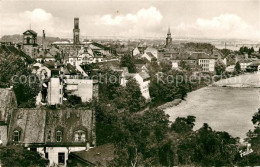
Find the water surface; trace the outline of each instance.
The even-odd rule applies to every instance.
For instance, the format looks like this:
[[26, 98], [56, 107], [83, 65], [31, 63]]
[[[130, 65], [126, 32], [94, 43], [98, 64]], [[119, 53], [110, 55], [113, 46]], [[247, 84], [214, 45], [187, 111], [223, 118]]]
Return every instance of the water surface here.
[[253, 129], [253, 125], [251, 121], [253, 114], [258, 111], [258, 108], [260, 108], [260, 103], [259, 99], [260, 93], [260, 88], [242, 88], [220, 87], [204, 87], [204, 88], [197, 90], [193, 92], [189, 93], [185, 101], [183, 101], [177, 106], [172, 107], [165, 109], [165, 112], [170, 115], [170, 121], [174, 121], [178, 117], [184, 117], [190, 115], [196, 116], [196, 123], [194, 129], [198, 129], [202, 127], [203, 123], [208, 123], [214, 130], [221, 131], [226, 131], [235, 137], [245, 138], [247, 133], [249, 129]]

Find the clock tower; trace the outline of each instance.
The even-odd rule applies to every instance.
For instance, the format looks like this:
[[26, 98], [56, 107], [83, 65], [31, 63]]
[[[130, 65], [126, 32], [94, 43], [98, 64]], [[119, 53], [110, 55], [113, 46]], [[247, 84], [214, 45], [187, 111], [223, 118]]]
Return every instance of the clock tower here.
[[79, 45], [80, 43], [79, 37], [80, 33], [79, 24], [79, 18], [74, 18], [74, 25], [73, 34], [73, 38], [74, 40], [73, 41], [74, 45]]
[[166, 48], [170, 47], [172, 43], [172, 39], [170, 29], [170, 28], [169, 26], [166, 40]]

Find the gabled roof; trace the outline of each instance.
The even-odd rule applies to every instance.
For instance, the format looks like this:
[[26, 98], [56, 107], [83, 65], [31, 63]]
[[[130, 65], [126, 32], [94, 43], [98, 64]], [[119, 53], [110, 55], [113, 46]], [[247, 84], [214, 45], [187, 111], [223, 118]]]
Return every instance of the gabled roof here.
[[141, 79], [145, 80], [150, 78], [150, 76], [147, 72], [143, 71], [139, 73], [138, 74], [143, 78]]
[[146, 52], [146, 53], [151, 59], [155, 58], [156, 60], [156, 57], [150, 52]]
[[33, 35], [37, 35], [37, 33], [35, 31], [31, 30], [27, 30], [22, 34], [26, 34], [29, 33]]
[[105, 144], [100, 146], [99, 146], [89, 149], [91, 150], [85, 151], [72, 152], [69, 154], [73, 155], [78, 158], [82, 160], [92, 164], [96, 166], [109, 166], [109, 162], [113, 160], [114, 158], [114, 153], [115, 149], [113, 144]]
[[77, 74], [77, 71], [75, 67], [69, 63], [68, 63], [66, 67], [64, 68], [64, 72], [65, 74], [69, 74], [73, 75]]
[[147, 47], [145, 50], [145, 52], [150, 52], [157, 51], [157, 49], [151, 47]]
[[46, 118], [46, 112], [45, 110], [37, 109], [20, 109], [13, 112], [12, 118], [10, 126], [10, 137], [8, 138], [12, 139], [12, 135], [14, 130], [21, 130], [21, 142], [24, 143], [28, 144], [33, 143], [44, 143], [44, 134]]
[[[91, 124], [92, 111], [84, 108], [80, 109], [55, 109], [57, 110], [43, 109], [36, 108], [30, 109], [21, 108], [17, 110], [14, 110], [12, 114], [10, 126], [9, 141], [13, 141], [13, 131], [18, 129], [21, 133], [20, 139], [20, 143], [36, 145], [39, 144], [51, 144], [56, 146], [59, 145], [70, 145], [77, 144], [85, 147], [85, 143], [74, 143], [74, 138], [73, 138], [75, 130], [81, 130], [86, 131], [87, 135], [87, 140], [91, 142], [91, 133], [92, 129]], [[56, 140], [55, 134], [57, 130], [62, 130], [62, 142], [57, 143]], [[47, 140], [47, 135], [50, 133], [51, 138]]]

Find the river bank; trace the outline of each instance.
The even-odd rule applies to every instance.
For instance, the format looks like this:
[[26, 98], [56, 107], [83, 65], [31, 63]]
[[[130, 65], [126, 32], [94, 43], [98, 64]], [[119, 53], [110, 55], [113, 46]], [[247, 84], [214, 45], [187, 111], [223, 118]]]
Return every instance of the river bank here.
[[[222, 87], [223, 80], [217, 82], [214, 86], [210, 87], [210, 86], [199, 89], [192, 92], [188, 93], [186, 99], [178, 103], [177, 102], [173, 102], [174, 105], [163, 109], [170, 117], [170, 121], [174, 121], [178, 117], [185, 117], [189, 115], [193, 115], [196, 116], [196, 121], [195, 125], [194, 130], [198, 129], [202, 127], [203, 123], [207, 123], [215, 130], [222, 131], [226, 131], [235, 137], [245, 138], [248, 130], [253, 129], [253, 125], [251, 121], [253, 114], [257, 111], [260, 106], [259, 99], [260, 93], [260, 89], [253, 86], [258, 85], [259, 74], [248, 74], [244, 75], [238, 76], [237, 81], [243, 81], [239, 83], [233, 82], [224, 82], [227, 83], [231, 83], [230, 85], [238, 84], [234, 87], [230, 86]], [[251, 85], [246, 88], [242, 85]]]
[[245, 73], [247, 74], [236, 76], [237, 77], [226, 78], [228, 79], [223, 79], [219, 81], [213, 83], [212, 86], [223, 87], [234, 87], [241, 88], [245, 87], [250, 88], [248, 87], [255, 88], [260, 88], [260, 73]]

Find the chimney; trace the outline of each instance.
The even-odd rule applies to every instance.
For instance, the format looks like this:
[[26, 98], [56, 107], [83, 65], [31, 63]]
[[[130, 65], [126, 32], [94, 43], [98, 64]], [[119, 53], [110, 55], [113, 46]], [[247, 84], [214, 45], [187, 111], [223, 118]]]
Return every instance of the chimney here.
[[45, 30], [43, 30], [42, 43], [43, 50], [45, 50], [46, 49], [45, 44]]

